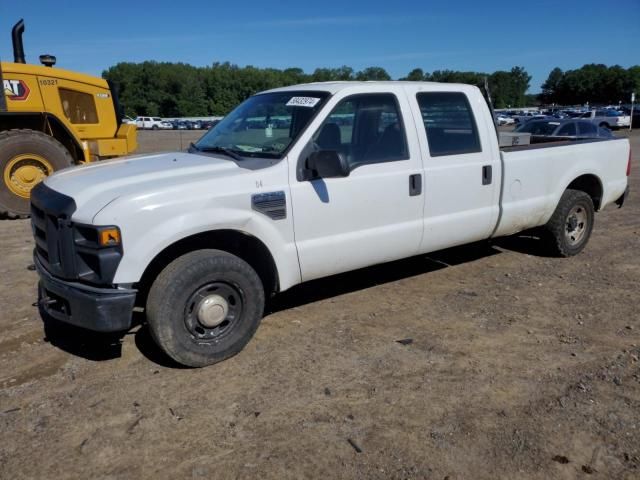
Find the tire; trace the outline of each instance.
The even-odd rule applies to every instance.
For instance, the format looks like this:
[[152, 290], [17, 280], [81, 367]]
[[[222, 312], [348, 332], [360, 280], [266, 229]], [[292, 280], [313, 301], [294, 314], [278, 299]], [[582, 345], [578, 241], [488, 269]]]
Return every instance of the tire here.
[[24, 129], [15, 129], [6, 131], [0, 133], [0, 172], [2, 182], [0, 186], [0, 214], [10, 218], [17, 218], [29, 216], [29, 195], [32, 188], [45, 177], [56, 171], [74, 165], [74, 160], [67, 149], [54, 138], [42, 132]]
[[159, 127], [158, 126], [154, 124], [151, 128], [153, 130], [158, 130]]
[[611, 128], [608, 123], [604, 122], [601, 122], [599, 125], [599, 127], [610, 129]]
[[265, 298], [262, 282], [252, 267], [240, 258], [220, 250], [198, 250], [182, 256], [170, 263], [157, 277], [150, 289], [146, 305], [147, 319], [151, 334], [158, 346], [171, 358], [182, 365], [193, 367], [202, 367], [222, 361], [238, 353], [249, 341], [257, 329], [263, 314]]
[[566, 257], [577, 255], [584, 249], [591, 235], [593, 229], [595, 212], [593, 202], [590, 196], [582, 191], [567, 189], [563, 194], [558, 205], [551, 218], [544, 227], [549, 236], [548, 245], [552, 253], [557, 256]]

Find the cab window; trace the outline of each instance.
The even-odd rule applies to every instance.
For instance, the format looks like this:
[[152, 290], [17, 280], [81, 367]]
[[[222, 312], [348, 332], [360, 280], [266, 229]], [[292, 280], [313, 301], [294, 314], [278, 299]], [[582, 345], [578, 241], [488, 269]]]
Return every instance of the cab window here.
[[69, 121], [73, 124], [94, 124], [98, 123], [97, 113], [94, 99], [91, 94], [61, 88], [59, 91], [64, 114]]
[[593, 137], [597, 136], [597, 130], [596, 126], [592, 123], [588, 122], [578, 122], [579, 134], [579, 135], [584, 137], [585, 136]]
[[338, 151], [345, 156], [352, 169], [360, 165], [409, 159], [404, 127], [396, 97], [392, 94], [365, 94], [348, 97], [337, 104], [314, 136], [313, 141], [317, 149]]
[[473, 153], [482, 151], [478, 131], [471, 107], [465, 94], [461, 92], [425, 92], [417, 94], [417, 99], [425, 127], [431, 157]]
[[577, 132], [576, 131], [576, 126], [574, 122], [570, 122], [563, 126], [557, 133], [558, 136], [576, 136]]

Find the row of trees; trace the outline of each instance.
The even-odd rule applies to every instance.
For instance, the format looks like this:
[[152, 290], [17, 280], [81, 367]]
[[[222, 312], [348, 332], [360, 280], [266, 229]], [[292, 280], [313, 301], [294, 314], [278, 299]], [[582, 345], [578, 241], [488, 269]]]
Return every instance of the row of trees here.
[[301, 68], [291, 68], [283, 70], [271, 68], [241, 67], [227, 63], [216, 63], [209, 67], [196, 67], [181, 63], [163, 63], [148, 61], [141, 63], [120, 63], [103, 72], [103, 77], [118, 84], [120, 100], [129, 116], [142, 115], [149, 115], [166, 117], [224, 115], [239, 103], [255, 93], [267, 89], [299, 83], [315, 81], [346, 80], [390, 80], [388, 73], [382, 68], [372, 67], [356, 72], [351, 68], [346, 66], [338, 68], [318, 68], [311, 74], [306, 74]]
[[[391, 80], [390, 74], [382, 67], [369, 67], [357, 72], [347, 66], [336, 68], [318, 68], [310, 74], [299, 68], [277, 69], [271, 68], [241, 67], [228, 63], [216, 63], [207, 67], [196, 67], [181, 63], [163, 63], [148, 61], [140, 63], [120, 63], [103, 72], [103, 77], [118, 83], [120, 90], [120, 100], [125, 105], [127, 115], [149, 115], [166, 117], [224, 115], [239, 103], [258, 91], [294, 84], [321, 81], [350, 80]], [[534, 104], [538, 102], [568, 105], [591, 103], [608, 103], [627, 102], [632, 91], [640, 91], [640, 65], [629, 68], [590, 64], [575, 70], [563, 71], [556, 67], [542, 86], [542, 94], [536, 96], [527, 94], [531, 78], [523, 67], [515, 67], [508, 71], [498, 71], [490, 73], [439, 70], [428, 74], [418, 67], [401, 80], [448, 82], [473, 84], [482, 87], [486, 77], [489, 81], [495, 108], [515, 108]]]
[[[291, 68], [282, 70], [270, 68], [240, 67], [227, 63], [216, 63], [208, 67], [196, 67], [181, 63], [163, 63], [148, 61], [141, 63], [120, 63], [103, 72], [103, 77], [119, 84], [120, 98], [128, 116], [149, 115], [166, 117], [224, 115], [240, 102], [256, 92], [276, 87], [300, 83], [343, 80], [392, 80], [387, 71], [380, 67], [369, 67], [357, 72], [347, 66], [336, 68], [318, 68], [309, 75], [299, 68]], [[413, 70], [405, 79], [469, 83], [483, 86], [485, 76], [489, 77], [496, 107], [523, 106], [530, 100], [525, 94], [531, 78], [523, 68], [515, 67], [509, 72], [495, 72], [489, 75], [475, 72], [436, 71], [430, 74], [418, 69]]]
[[545, 103], [553, 103], [564, 105], [584, 104], [588, 102], [592, 104], [606, 104], [629, 103], [632, 91], [640, 93], [640, 66], [634, 66], [627, 69], [617, 65], [611, 66], [600, 64], [587, 64], [578, 69], [563, 71], [559, 68], [554, 68], [542, 86], [541, 100]]
[[495, 108], [518, 107], [530, 105], [536, 100], [526, 93], [530, 85], [531, 77], [523, 67], [514, 67], [509, 71], [497, 71], [491, 74], [475, 72], [464, 72], [447, 70], [425, 73], [419, 68], [413, 70], [402, 80], [419, 81], [429, 81], [451, 83], [463, 83], [476, 85], [482, 88], [487, 77]]

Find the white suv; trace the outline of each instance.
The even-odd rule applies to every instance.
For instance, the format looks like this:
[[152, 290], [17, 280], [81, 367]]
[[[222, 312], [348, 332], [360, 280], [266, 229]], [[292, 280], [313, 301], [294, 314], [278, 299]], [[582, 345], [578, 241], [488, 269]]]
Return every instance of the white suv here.
[[163, 125], [163, 120], [158, 117], [152, 117], [138, 116], [136, 119], [136, 124], [138, 129], [150, 129], [155, 130], [168, 128]]

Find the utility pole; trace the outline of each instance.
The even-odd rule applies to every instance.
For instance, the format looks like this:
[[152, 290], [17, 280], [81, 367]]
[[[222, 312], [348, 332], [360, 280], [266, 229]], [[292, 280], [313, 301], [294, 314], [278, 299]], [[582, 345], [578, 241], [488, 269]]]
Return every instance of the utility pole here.
[[632, 131], [633, 121], [633, 117], [635, 98], [635, 92], [632, 92], [631, 97], [631, 103], [630, 118], [630, 122], [629, 131]]

